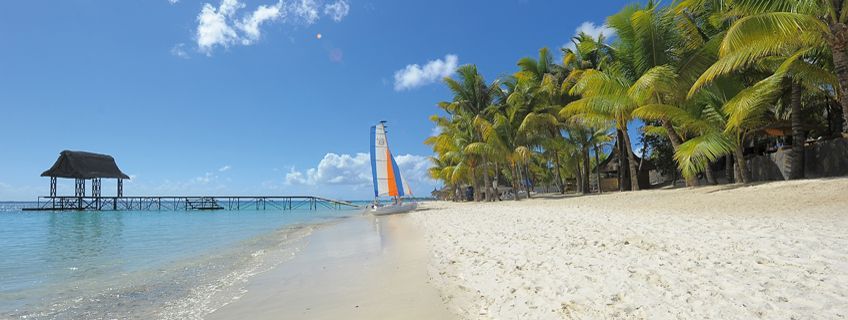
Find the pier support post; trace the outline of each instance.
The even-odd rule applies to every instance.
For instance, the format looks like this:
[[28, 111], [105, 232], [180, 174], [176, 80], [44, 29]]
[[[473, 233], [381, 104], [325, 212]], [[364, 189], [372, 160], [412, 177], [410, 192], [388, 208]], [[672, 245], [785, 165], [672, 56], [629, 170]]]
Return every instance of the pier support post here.
[[56, 197], [57, 193], [57, 177], [51, 177], [50, 180], [50, 196], [52, 197]]
[[83, 210], [83, 198], [85, 195], [85, 179], [81, 179], [77, 178], [76, 180], [75, 178], [75, 195], [77, 199], [77, 205], [76, 209], [79, 210]]
[[123, 179], [118, 179], [117, 182], [117, 197], [123, 197]]
[[77, 178], [76, 180], [75, 178], [75, 196], [78, 197], [84, 197], [85, 195], [85, 181], [86, 180]]
[[102, 209], [101, 204], [101, 179], [99, 178], [93, 178], [91, 179], [92, 185], [91, 184], [92, 192], [92, 197], [94, 197], [93, 201], [97, 211]]
[[95, 197], [100, 197], [101, 195], [101, 179], [99, 178], [93, 178], [92, 181], [92, 196]]

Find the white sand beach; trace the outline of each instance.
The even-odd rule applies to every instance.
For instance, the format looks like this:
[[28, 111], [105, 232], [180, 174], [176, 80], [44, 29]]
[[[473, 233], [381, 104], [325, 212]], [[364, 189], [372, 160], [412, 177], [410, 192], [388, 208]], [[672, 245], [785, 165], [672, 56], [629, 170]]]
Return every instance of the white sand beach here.
[[545, 198], [491, 203], [427, 202], [418, 213], [381, 217], [361, 216], [317, 229], [294, 259], [251, 279], [245, 295], [206, 317], [210, 319], [689, 319], [842, 319], [848, 316], [848, 201], [844, 195], [848, 187], [848, 178], [771, 183], [748, 186], [738, 185]]
[[689, 189], [647, 191], [567, 198], [491, 203], [427, 203], [426, 210], [411, 214], [417, 225], [423, 230], [432, 252], [430, 275], [450, 309], [462, 318], [478, 319], [842, 319], [848, 316], [848, 179], [834, 179], [770, 183], [751, 186], [720, 186]]

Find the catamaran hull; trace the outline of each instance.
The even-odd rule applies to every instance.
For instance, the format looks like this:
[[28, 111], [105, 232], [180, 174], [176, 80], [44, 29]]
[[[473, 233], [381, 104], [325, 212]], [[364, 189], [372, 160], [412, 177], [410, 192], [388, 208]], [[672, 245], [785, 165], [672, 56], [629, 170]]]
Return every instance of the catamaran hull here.
[[403, 203], [403, 204], [378, 207], [370, 209], [371, 214], [379, 216], [382, 215], [386, 215], [404, 213], [413, 211], [417, 209], [418, 203]]

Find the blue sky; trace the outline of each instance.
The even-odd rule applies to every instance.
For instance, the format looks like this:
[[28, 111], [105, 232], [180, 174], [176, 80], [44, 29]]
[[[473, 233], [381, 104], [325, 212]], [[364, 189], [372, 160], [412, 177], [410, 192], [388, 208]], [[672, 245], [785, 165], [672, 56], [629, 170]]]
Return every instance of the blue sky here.
[[[370, 197], [370, 169], [366, 165], [369, 127], [380, 120], [390, 121], [389, 142], [416, 194], [428, 193], [435, 186], [424, 174], [431, 151], [422, 142], [433, 130], [428, 117], [437, 112], [436, 103], [451, 97], [438, 78], [451, 74], [456, 65], [474, 63], [489, 80], [515, 71], [518, 58], [535, 55], [540, 47], [559, 48], [580, 28], [596, 32], [606, 17], [631, 1], [570, 2], [525, 0], [503, 1], [248, 0], [46, 1], [6, 2], [0, 12], [0, 168], [0, 200], [32, 200], [48, 192], [48, 180], [38, 175], [51, 165], [61, 150], [84, 150], [114, 155], [122, 169], [134, 178], [125, 187], [127, 195], [164, 194], [313, 194], [352, 199]], [[60, 192], [72, 193], [72, 181], [61, 181]], [[113, 192], [113, 182], [104, 182], [104, 191]]]

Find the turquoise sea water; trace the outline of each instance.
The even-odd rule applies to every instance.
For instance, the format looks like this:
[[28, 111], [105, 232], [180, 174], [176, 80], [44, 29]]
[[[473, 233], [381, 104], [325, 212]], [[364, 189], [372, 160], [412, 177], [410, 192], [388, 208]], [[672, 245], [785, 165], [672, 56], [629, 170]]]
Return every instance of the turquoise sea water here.
[[315, 225], [358, 214], [357, 210], [287, 211], [268, 210], [163, 212], [153, 211], [90, 212], [23, 212], [21, 203], [0, 203], [0, 318], [86, 319], [105, 318], [152, 318], [175, 319], [198, 318], [238, 296], [244, 281], [252, 275], [284, 261], [294, 255]]

